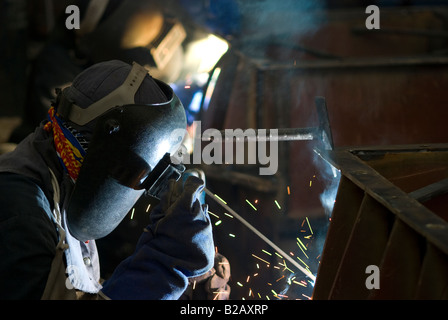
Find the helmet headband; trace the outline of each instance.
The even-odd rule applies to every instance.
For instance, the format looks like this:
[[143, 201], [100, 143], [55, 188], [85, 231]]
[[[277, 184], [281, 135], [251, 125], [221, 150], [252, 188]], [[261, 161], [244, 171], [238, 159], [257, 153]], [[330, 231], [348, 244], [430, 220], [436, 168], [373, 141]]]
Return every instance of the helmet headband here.
[[117, 88], [101, 99], [84, 109], [75, 104], [66, 97], [65, 91], [66, 89], [61, 92], [61, 96], [57, 102], [58, 107], [57, 112], [64, 118], [72, 122], [81, 126], [85, 125], [116, 106], [121, 106], [135, 103], [134, 96], [148, 73], [148, 71], [143, 67], [135, 62], [134, 62], [131, 70], [124, 82]]

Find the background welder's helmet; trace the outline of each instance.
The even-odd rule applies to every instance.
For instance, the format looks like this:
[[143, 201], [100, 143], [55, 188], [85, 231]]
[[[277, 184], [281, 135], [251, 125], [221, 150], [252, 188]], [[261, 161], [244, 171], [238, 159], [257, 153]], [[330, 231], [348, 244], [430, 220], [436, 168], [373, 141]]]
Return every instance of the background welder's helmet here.
[[135, 63], [132, 66], [121, 61], [114, 60], [96, 64], [84, 71], [75, 78], [71, 86], [60, 92], [56, 102], [59, 115], [89, 140], [87, 153], [84, 159], [72, 194], [66, 208], [66, 220], [70, 233], [81, 241], [101, 238], [113, 231], [145, 191], [157, 197], [167, 179], [180, 177], [183, 167], [171, 164], [169, 156], [176, 152], [182, 140], [173, 138], [172, 132], [186, 128], [185, 112], [181, 103], [168, 85], [151, 77], [145, 68]]
[[75, 31], [77, 35], [77, 53], [94, 63], [111, 59], [117, 59], [127, 62], [135, 61], [148, 69], [154, 77], [169, 83], [174, 82], [178, 79], [182, 71], [184, 58], [184, 50], [182, 44], [186, 38], [186, 30], [180, 21], [167, 14], [167, 5], [157, 1], [137, 0], [100, 0], [81, 1], [88, 4], [85, 9], [79, 29]]

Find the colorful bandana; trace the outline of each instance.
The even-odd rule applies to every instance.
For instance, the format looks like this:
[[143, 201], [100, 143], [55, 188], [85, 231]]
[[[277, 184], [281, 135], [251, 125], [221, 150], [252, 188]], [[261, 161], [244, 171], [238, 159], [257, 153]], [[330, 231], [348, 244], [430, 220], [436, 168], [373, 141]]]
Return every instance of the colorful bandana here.
[[[44, 129], [49, 132], [53, 131], [54, 143], [59, 159], [60, 159], [64, 169], [75, 182], [77, 178], [86, 152], [86, 150], [78, 140], [80, 135], [76, 134], [78, 138], [72, 133], [73, 129], [60, 119], [53, 106], [48, 111], [49, 122], [45, 124]], [[82, 144], [86, 144], [84, 140]]]

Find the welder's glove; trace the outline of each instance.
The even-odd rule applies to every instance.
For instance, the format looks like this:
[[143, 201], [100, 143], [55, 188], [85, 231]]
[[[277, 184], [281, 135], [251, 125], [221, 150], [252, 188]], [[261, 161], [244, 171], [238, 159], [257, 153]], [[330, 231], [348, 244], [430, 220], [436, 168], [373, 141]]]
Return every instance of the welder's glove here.
[[189, 277], [194, 277], [204, 274], [213, 267], [215, 255], [211, 224], [206, 205], [201, 205], [198, 198], [203, 189], [203, 181], [195, 176], [188, 178], [183, 187], [179, 189], [179, 182], [170, 181], [168, 191], [161, 197], [161, 201], [153, 210], [151, 214], [151, 222], [145, 230], [138, 242], [135, 253], [120, 264], [109, 279], [103, 285], [102, 293], [111, 299], [178, 299], [187, 287]]
[[229, 300], [231, 289], [228, 283], [231, 277], [229, 260], [225, 257], [216, 251], [214, 266], [210, 271], [203, 275], [196, 277], [189, 278], [189, 285], [187, 289], [180, 298], [182, 300]]

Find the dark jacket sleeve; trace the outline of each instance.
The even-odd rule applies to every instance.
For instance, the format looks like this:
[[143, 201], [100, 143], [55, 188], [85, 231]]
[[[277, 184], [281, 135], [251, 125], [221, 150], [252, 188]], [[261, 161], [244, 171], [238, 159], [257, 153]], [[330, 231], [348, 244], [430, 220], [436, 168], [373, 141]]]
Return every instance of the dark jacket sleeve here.
[[57, 243], [57, 234], [55, 226], [48, 216], [51, 211], [50, 205], [42, 190], [34, 180], [17, 174], [1, 173], [0, 178], [0, 300], [11, 299], [40, 299], [44, 291]]

